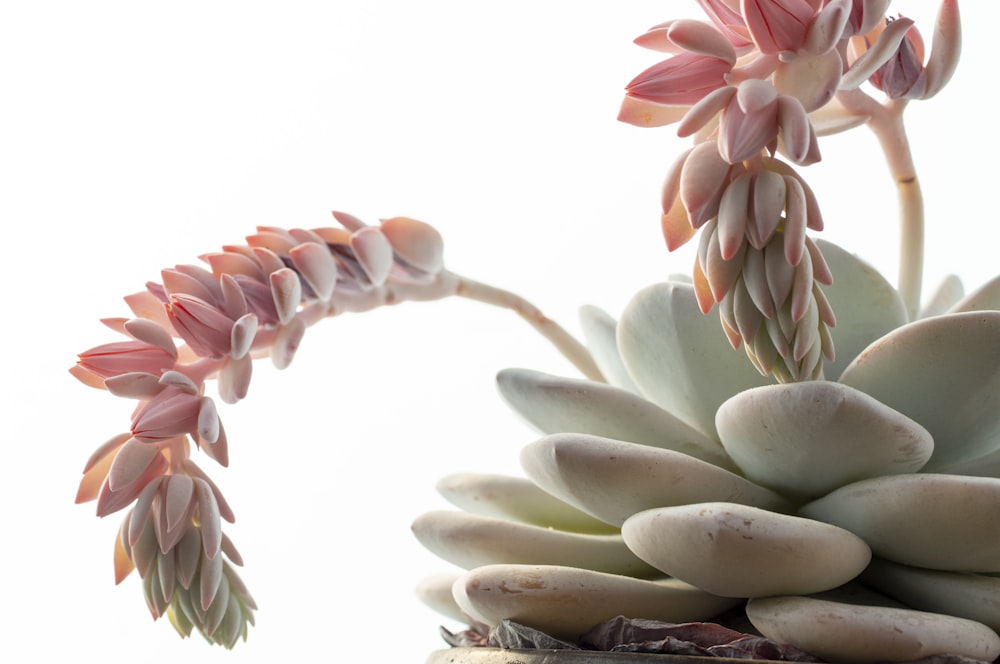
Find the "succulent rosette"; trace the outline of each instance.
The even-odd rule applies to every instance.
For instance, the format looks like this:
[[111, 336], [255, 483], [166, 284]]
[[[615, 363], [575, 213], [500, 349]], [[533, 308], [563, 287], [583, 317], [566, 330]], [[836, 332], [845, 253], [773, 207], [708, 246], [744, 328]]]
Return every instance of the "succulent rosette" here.
[[[621, 615], [677, 622], [705, 621], [747, 600], [749, 619], [767, 636], [834, 660], [853, 656], [844, 648], [872, 646], [856, 636], [870, 629], [876, 640], [892, 637], [900, 625], [926, 642], [929, 616], [961, 636], [946, 649], [989, 661], [996, 656], [1000, 559], [998, 520], [1000, 433], [1000, 279], [948, 305], [946, 310], [908, 323], [899, 294], [872, 267], [834, 245], [819, 242], [833, 270], [846, 276], [825, 289], [844, 322], [836, 328], [840, 360], [827, 368], [837, 379], [780, 384], [759, 374], [729, 347], [716, 315], [701, 315], [692, 286], [679, 280], [655, 285], [636, 294], [617, 321], [596, 308], [584, 308], [582, 319], [591, 348], [609, 383], [510, 368], [497, 375], [500, 392], [514, 410], [545, 436], [523, 447], [520, 460], [527, 478], [468, 473], [449, 476], [437, 488], [462, 511], [436, 511], [416, 519], [414, 533], [432, 552], [470, 571], [422, 586], [423, 598], [451, 617], [491, 625], [508, 618], [573, 641], [596, 623]], [[852, 590], [860, 582], [883, 594], [881, 608], [860, 607]], [[817, 611], [829, 611], [832, 597], [839, 612], [852, 612], [839, 629], [816, 622]], [[886, 621], [884, 608], [901, 604], [913, 611]], [[894, 659], [916, 659], [930, 652], [901, 647]]]
[[[595, 308], [583, 309], [582, 328], [606, 383], [509, 368], [498, 375], [499, 392], [520, 416], [545, 435], [520, 453], [526, 478], [468, 474], [446, 477], [438, 489], [463, 511], [438, 511], [416, 519], [413, 531], [428, 549], [468, 571], [421, 586], [426, 601], [452, 617], [494, 627], [507, 618], [571, 642], [615, 615], [685, 623], [707, 621], [740, 605], [759, 633], [829, 661], [907, 661], [945, 653], [990, 661], [1000, 655], [998, 598], [1000, 561], [1000, 279], [964, 297], [959, 282], [950, 279], [921, 311], [922, 203], [901, 120], [907, 101], [936, 95], [951, 76], [959, 51], [957, 4], [942, 3], [930, 56], [909, 19], [883, 19], [889, 2], [702, 1], [710, 22], [678, 20], [657, 25], [635, 41], [670, 56], [629, 83], [619, 119], [641, 126], [672, 126], [695, 142], [670, 168], [663, 190], [662, 231], [671, 250], [700, 234], [693, 276], [651, 286], [635, 295], [618, 320]], [[820, 160], [818, 137], [864, 124], [877, 133], [900, 194], [903, 246], [898, 290], [868, 264], [832, 243], [808, 236], [824, 227], [818, 201], [797, 168]], [[859, 86], [867, 82], [886, 97], [879, 103]]]

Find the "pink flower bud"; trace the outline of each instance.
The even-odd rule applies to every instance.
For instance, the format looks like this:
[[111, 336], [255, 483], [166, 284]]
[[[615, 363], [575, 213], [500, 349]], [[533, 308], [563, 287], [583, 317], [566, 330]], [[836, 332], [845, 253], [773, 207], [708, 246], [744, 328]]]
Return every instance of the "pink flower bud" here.
[[168, 439], [198, 431], [199, 414], [202, 404], [201, 396], [174, 386], [167, 386], [160, 393], [145, 404], [133, 417], [131, 430], [134, 437], [145, 442], [155, 442]]
[[697, 102], [708, 93], [726, 85], [725, 77], [731, 70], [731, 65], [725, 60], [716, 57], [687, 53], [681, 53], [648, 68], [633, 79], [626, 87], [627, 95], [662, 104], [689, 106]]
[[97, 346], [79, 354], [78, 366], [103, 378], [107, 378], [133, 372], [138, 372], [156, 375], [173, 368], [176, 357], [160, 347], [140, 341], [121, 341]]
[[232, 329], [235, 322], [219, 309], [200, 298], [183, 294], [171, 295], [167, 310], [170, 321], [177, 332], [198, 356], [217, 358], [227, 355], [231, 349]]

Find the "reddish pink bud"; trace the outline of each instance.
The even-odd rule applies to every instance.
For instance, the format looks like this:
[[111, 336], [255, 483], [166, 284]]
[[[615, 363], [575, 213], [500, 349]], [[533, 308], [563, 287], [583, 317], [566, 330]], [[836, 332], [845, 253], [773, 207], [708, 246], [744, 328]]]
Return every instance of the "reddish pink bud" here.
[[147, 373], [156, 375], [173, 368], [176, 358], [161, 347], [138, 341], [123, 341], [97, 346], [79, 354], [78, 366], [103, 378], [107, 378], [133, 372]]
[[809, 28], [816, 14], [813, 4], [805, 0], [741, 0], [742, 13], [751, 37], [761, 52], [765, 54], [771, 54], [799, 50], [805, 43]]
[[143, 406], [133, 417], [131, 430], [134, 437], [143, 441], [154, 442], [198, 432], [199, 414], [202, 404], [201, 396], [174, 386], [168, 386]]
[[921, 97], [926, 87], [926, 76], [923, 64], [924, 50], [923, 42], [918, 30], [913, 26], [906, 33], [895, 53], [891, 58], [875, 71], [869, 80], [876, 88], [884, 92], [888, 97], [893, 99], [911, 96]]
[[199, 298], [183, 294], [171, 295], [167, 310], [168, 316], [174, 328], [195, 353], [200, 356], [217, 358], [228, 354], [231, 348], [232, 329], [235, 321], [214, 306]]
[[720, 31], [734, 47], [739, 54], [743, 54], [753, 48], [753, 43], [750, 39], [746, 24], [740, 11], [740, 0], [698, 0], [698, 3]]
[[731, 65], [723, 59], [690, 53], [681, 53], [650, 67], [641, 73], [626, 86], [627, 95], [661, 104], [689, 106], [697, 102], [708, 93], [726, 85], [725, 77], [731, 70]]

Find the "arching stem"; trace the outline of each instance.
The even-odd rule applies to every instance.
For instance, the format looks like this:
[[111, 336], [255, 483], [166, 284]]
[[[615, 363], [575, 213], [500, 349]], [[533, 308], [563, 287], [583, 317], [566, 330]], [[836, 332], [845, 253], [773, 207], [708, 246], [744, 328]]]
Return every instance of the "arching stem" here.
[[513, 293], [462, 277], [460, 276], [455, 295], [511, 310], [518, 314], [554, 345], [582, 374], [593, 381], [607, 382], [586, 347], [559, 325], [544, 315], [539, 309], [523, 298]]
[[846, 107], [855, 113], [869, 115], [868, 125], [881, 145], [890, 173], [897, 187], [900, 216], [900, 246], [898, 290], [906, 308], [910, 320], [914, 320], [919, 312], [923, 274], [924, 252], [924, 209], [922, 192], [919, 184], [903, 119], [903, 112], [908, 100], [898, 99], [879, 104], [865, 94], [856, 90], [839, 94], [838, 98]]

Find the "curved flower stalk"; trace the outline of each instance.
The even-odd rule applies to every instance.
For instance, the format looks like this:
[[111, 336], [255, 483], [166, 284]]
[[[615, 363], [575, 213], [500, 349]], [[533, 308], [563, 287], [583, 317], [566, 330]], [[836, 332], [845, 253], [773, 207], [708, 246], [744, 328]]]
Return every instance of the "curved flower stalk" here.
[[307, 327], [325, 317], [403, 302], [461, 296], [513, 309], [553, 343], [586, 375], [595, 380], [604, 380], [585, 347], [520, 296], [454, 275], [443, 267], [441, 236], [430, 225], [400, 216], [370, 227], [348, 214], [333, 213], [341, 227], [306, 229], [258, 228], [245, 245], [232, 245], [202, 257], [208, 266], [180, 265], [161, 271], [162, 282], [148, 284], [146, 290], [125, 298], [135, 317], [106, 319], [107, 326], [129, 338], [88, 349], [70, 372], [86, 384], [135, 401], [130, 428], [102, 445], [86, 463], [76, 502], [95, 500], [101, 518], [129, 507], [114, 551], [117, 583], [137, 569], [152, 617], [166, 615], [184, 637], [195, 628], [209, 640], [230, 647], [247, 634], [256, 605], [232, 567], [243, 559], [222, 531], [221, 523], [235, 518], [220, 490], [191, 459], [191, 443], [222, 466], [229, 465], [228, 440], [213, 399], [205, 394], [206, 380], [217, 379], [220, 399], [233, 404], [247, 396], [254, 358], [269, 356], [278, 369], [288, 367]]
[[[617, 615], [681, 623], [717, 620], [741, 605], [759, 633], [828, 661], [906, 661], [948, 653], [990, 662], [1000, 654], [1000, 613], [996, 612], [1000, 550], [995, 505], [1000, 496], [1000, 352], [1000, 277], [968, 296], [950, 286], [933, 316], [908, 322], [900, 294], [877, 271], [837, 246], [820, 241], [832, 269], [850, 275], [826, 290], [849, 324], [833, 380], [769, 384], [736, 356], [720, 352], [719, 307], [706, 316], [695, 310], [697, 295], [691, 283], [658, 284], [636, 294], [618, 322], [590, 307], [582, 312], [596, 358], [606, 365], [620, 364], [628, 374], [611, 385], [516, 368], [499, 373], [499, 390], [511, 407], [544, 435], [521, 450], [524, 478], [466, 473], [445, 479], [438, 488], [461, 512], [435, 512], [416, 519], [412, 530], [430, 550], [464, 570], [430, 579], [419, 590], [427, 603], [450, 618], [491, 627], [508, 618], [570, 642]], [[613, 540], [619, 561], [628, 551], [660, 572], [651, 576], [645, 567], [609, 571], [604, 547]]]
[[[822, 277], [799, 289], [791, 319], [775, 323], [776, 310], [769, 298], [750, 298], [745, 261], [760, 263], [758, 254], [740, 249], [746, 243], [759, 250], [776, 234], [785, 234], [785, 264], [773, 274], [796, 272], [804, 283], [809, 267], [799, 267], [805, 229], [822, 230], [818, 208], [803, 180], [775, 156], [779, 154], [799, 167], [821, 160], [817, 136], [834, 133], [868, 122], [880, 139], [901, 192], [903, 231], [900, 289], [912, 319], [919, 303], [922, 257], [922, 203], [900, 118], [907, 99], [929, 99], [947, 83], [957, 63], [961, 43], [956, 1], [943, 2], [931, 54], [925, 64], [923, 42], [911, 19], [884, 19], [889, 2], [770, 0], [737, 3], [705, 0], [701, 4], [712, 23], [681, 19], [657, 25], [635, 40], [638, 45], [671, 55], [638, 75], [628, 86], [618, 119], [644, 127], [677, 124], [678, 136], [692, 136], [696, 144], [672, 169], [664, 186], [662, 226], [669, 250], [680, 247], [705, 225], [694, 278], [702, 305], [722, 302], [731, 286], [738, 285], [721, 320], [735, 348], [742, 343], [755, 367], [783, 381], [822, 377], [822, 358], [832, 361], [834, 315], [824, 302]], [[785, 331], [775, 344], [755, 348], [758, 317]], [[757, 293], [783, 291], [784, 283], [769, 284], [771, 272], [751, 268], [761, 278]], [[885, 93], [888, 101], [880, 104], [859, 88], [866, 81]], [[794, 338], [811, 339], [810, 350], [789, 342]], [[739, 324], [735, 325], [737, 300], [741, 302]], [[808, 252], [816, 265], [817, 253]]]

